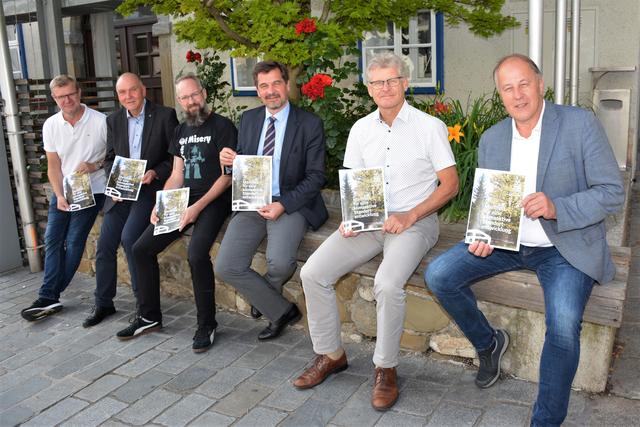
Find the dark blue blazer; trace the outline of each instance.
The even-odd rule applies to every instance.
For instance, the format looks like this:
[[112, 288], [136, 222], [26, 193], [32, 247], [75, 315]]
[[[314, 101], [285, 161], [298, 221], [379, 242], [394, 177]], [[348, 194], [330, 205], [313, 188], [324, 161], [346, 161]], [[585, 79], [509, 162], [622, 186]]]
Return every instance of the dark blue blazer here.
[[[290, 110], [287, 122], [282, 149], [279, 175], [280, 195], [280, 202], [288, 214], [299, 211], [303, 215], [314, 230], [318, 229], [328, 218], [328, 213], [320, 192], [325, 182], [325, 141], [322, 121], [318, 116], [290, 104]], [[238, 130], [238, 154], [256, 155], [265, 118], [265, 106], [243, 112]]]

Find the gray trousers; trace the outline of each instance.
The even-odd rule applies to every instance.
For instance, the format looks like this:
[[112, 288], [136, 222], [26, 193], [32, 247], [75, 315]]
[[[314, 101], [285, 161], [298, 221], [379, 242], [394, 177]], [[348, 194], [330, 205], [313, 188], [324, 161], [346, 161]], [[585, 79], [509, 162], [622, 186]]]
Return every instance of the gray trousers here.
[[435, 245], [439, 232], [437, 216], [432, 215], [417, 222], [411, 227], [400, 234], [384, 234], [380, 231], [362, 232], [356, 236], [347, 238], [341, 236], [339, 231], [334, 232], [311, 256], [301, 270], [301, 277], [305, 295], [309, 328], [314, 350], [318, 354], [328, 354], [341, 348], [341, 329], [334, 284], [341, 277], [382, 252], [384, 257], [374, 277], [374, 293], [377, 304], [377, 335], [373, 361], [376, 366], [386, 368], [397, 366], [399, 349], [405, 314], [405, 284], [429, 249]]
[[[225, 233], [221, 246], [215, 261], [215, 276], [234, 287], [255, 307], [271, 321], [276, 321], [291, 308], [291, 303], [282, 296], [282, 286], [293, 274], [297, 267], [297, 251], [308, 226], [306, 219], [298, 212], [283, 214], [275, 221], [267, 220], [255, 212], [237, 212], [232, 218]], [[267, 273], [263, 276], [251, 268], [252, 260], [259, 245], [266, 236], [267, 240], [266, 258], [267, 264]]]

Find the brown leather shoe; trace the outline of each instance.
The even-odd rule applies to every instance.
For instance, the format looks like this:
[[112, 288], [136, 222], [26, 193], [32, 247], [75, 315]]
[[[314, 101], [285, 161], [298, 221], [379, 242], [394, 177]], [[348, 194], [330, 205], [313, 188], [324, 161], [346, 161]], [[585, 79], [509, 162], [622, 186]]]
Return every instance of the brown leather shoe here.
[[374, 409], [381, 411], [385, 411], [392, 407], [398, 399], [399, 393], [397, 385], [397, 376], [395, 367], [391, 368], [381, 368], [375, 367], [375, 380], [372, 395], [371, 403]]
[[318, 355], [311, 366], [307, 369], [295, 380], [293, 384], [296, 388], [305, 389], [313, 387], [323, 382], [330, 374], [339, 372], [345, 370], [348, 366], [346, 355], [345, 352], [339, 359], [334, 361], [325, 355]]

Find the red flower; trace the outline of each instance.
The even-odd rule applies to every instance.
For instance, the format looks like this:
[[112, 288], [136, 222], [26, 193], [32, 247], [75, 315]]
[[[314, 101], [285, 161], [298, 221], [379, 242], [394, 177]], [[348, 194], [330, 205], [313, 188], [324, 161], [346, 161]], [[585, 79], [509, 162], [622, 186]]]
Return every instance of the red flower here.
[[297, 35], [299, 35], [303, 33], [312, 33], [316, 31], [317, 29], [316, 25], [316, 21], [313, 19], [308, 18], [304, 18], [299, 22], [295, 25], [295, 31]]
[[202, 61], [202, 57], [200, 53], [198, 52], [197, 51], [194, 55], [194, 60], [199, 63], [203, 62]]
[[436, 100], [434, 104], [434, 110], [436, 114], [445, 114], [450, 112], [450, 106], [440, 101]]
[[202, 57], [200, 53], [198, 52], [193, 52], [192, 50], [188, 50], [186, 54], [186, 58], [187, 62], [191, 63], [192, 62], [202, 62]]
[[324, 94], [325, 87], [329, 86], [333, 83], [333, 79], [329, 76], [325, 74], [315, 74], [307, 83], [303, 85], [301, 89], [302, 93], [313, 101], [319, 98], [324, 98], [325, 92]]

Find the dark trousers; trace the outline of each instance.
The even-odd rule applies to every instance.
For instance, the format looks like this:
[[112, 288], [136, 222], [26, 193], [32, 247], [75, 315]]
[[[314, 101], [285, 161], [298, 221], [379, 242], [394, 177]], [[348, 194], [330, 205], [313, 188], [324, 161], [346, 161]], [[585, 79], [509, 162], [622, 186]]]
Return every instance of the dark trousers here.
[[147, 196], [136, 201], [124, 201], [116, 203], [104, 215], [100, 236], [98, 242], [96, 256], [96, 278], [95, 305], [101, 307], [113, 307], [113, 299], [116, 295], [117, 275], [117, 250], [121, 243], [127, 259], [133, 292], [137, 295], [137, 282], [136, 268], [132, 247], [149, 225], [151, 211], [155, 203], [154, 197]]
[[[214, 272], [209, 253], [218, 233], [230, 211], [230, 199], [223, 196], [212, 202], [201, 211], [195, 223], [187, 228], [194, 227], [188, 249], [188, 260], [190, 268], [197, 311], [197, 317], [198, 325], [203, 326], [217, 327], [215, 316]], [[158, 321], [162, 320], [160, 301], [160, 281], [157, 255], [183, 234], [179, 231], [153, 236], [154, 225], [150, 225], [133, 246], [133, 255], [136, 265], [138, 293], [139, 314], [147, 320]], [[189, 205], [195, 202], [198, 198], [190, 200]]]

